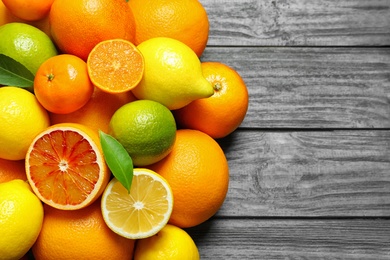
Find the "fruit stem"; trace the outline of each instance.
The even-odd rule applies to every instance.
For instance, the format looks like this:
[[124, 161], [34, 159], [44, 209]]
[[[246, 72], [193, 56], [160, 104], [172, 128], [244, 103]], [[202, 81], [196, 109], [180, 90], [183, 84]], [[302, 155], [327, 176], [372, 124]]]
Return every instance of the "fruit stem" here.
[[217, 92], [222, 89], [222, 84], [220, 82], [216, 82], [214, 85], [214, 90]]
[[53, 73], [51, 73], [47, 75], [48, 81], [52, 81], [54, 78], [55, 77]]

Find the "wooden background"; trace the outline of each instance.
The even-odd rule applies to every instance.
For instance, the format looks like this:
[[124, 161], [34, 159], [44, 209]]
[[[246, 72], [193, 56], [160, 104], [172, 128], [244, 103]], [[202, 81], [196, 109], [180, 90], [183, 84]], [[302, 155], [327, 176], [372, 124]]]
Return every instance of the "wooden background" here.
[[225, 152], [229, 162], [231, 180], [226, 201], [218, 213], [206, 223], [188, 230], [198, 245], [202, 259], [390, 259], [390, 0], [200, 0], [208, 12], [210, 23], [210, 33], [208, 45], [201, 59], [205, 61], [220, 61], [236, 69], [246, 82], [250, 95], [249, 109], [246, 117], [239, 129], [229, 136], [219, 141]]

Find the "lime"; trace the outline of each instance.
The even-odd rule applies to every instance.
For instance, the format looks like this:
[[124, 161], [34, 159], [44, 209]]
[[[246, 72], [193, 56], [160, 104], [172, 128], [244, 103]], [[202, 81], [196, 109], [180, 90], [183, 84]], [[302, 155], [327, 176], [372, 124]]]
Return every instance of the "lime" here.
[[0, 53], [10, 57], [22, 64], [32, 73], [35, 75], [40, 65], [49, 58], [58, 54], [58, 53], [54, 44], [51, 40], [49, 36], [39, 29], [33, 26], [23, 23], [13, 22], [15, 23], [10, 23], [0, 26]]
[[18, 179], [0, 184], [0, 228], [1, 232], [0, 241], [0, 260], [11, 259], [20, 259], [25, 255], [35, 242], [40, 232], [42, 226], [44, 213], [42, 203], [31, 190], [27, 182]]
[[45, 129], [50, 125], [49, 117], [47, 112], [40, 104], [34, 95], [30, 92], [24, 89], [11, 86], [0, 88], [0, 158], [11, 160], [20, 160], [25, 158], [28, 148], [36, 135]]
[[167, 156], [172, 149], [176, 136], [176, 123], [172, 113], [167, 107], [157, 102], [149, 100], [137, 100], [124, 105], [117, 110], [112, 117], [109, 124], [109, 133], [121, 143], [127, 151], [131, 157], [135, 166], [145, 166], [156, 162]]
[[193, 260], [200, 260], [199, 252], [195, 243], [191, 237], [187, 232], [180, 228], [170, 224], [167, 224], [160, 232], [153, 236], [144, 239], [138, 240], [136, 246], [134, 256], [135, 260], [147, 259], [162, 260], [168, 259], [173, 260], [180, 260], [184, 259]]
[[172, 110], [181, 108], [193, 101], [197, 99], [209, 97], [214, 94], [214, 90], [210, 82], [206, 80], [202, 73], [200, 60], [193, 50], [185, 44], [175, 39], [163, 37], [152, 38], [141, 43], [137, 47], [144, 57], [145, 64], [144, 75], [140, 82], [132, 91], [138, 99], [147, 99], [159, 102]]

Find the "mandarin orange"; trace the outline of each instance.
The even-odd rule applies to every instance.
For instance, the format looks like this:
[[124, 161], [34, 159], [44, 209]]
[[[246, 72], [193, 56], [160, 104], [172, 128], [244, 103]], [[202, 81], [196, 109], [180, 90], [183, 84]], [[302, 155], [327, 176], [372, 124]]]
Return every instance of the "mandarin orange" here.
[[126, 92], [134, 88], [142, 80], [145, 65], [143, 56], [134, 44], [129, 41], [120, 39], [115, 39], [111, 40], [106, 40], [97, 44], [88, 55], [87, 63], [88, 73], [91, 80], [95, 86], [108, 93], [121, 93]]
[[116, 110], [122, 106], [132, 101], [136, 100], [132, 92], [128, 92], [115, 94], [105, 92], [95, 87], [91, 99], [81, 108], [71, 113], [63, 114], [49, 113], [50, 120], [51, 124], [66, 123], [66, 122], [73, 123], [77, 123], [85, 125], [89, 127], [97, 132], [100, 130], [107, 133], [109, 129], [109, 125], [111, 118]]
[[50, 12], [50, 20], [52, 37], [60, 50], [64, 53], [74, 54], [86, 61], [89, 53], [96, 44], [104, 40], [119, 38], [133, 42], [135, 38], [135, 23], [133, 14], [129, 6], [125, 0], [74, 0], [70, 1], [64, 0], [55, 0], [52, 5]]
[[173, 193], [174, 201], [173, 209], [169, 223], [182, 228], [192, 227], [203, 223], [215, 214], [223, 204], [228, 190], [229, 178], [229, 172], [228, 163], [223, 150], [215, 140], [206, 134], [198, 130], [182, 129], [177, 131], [176, 140], [171, 153], [160, 161], [152, 165], [146, 166], [165, 178], [171, 187]]
[[86, 62], [77, 56], [68, 54], [61, 54], [52, 57], [43, 62], [39, 68], [34, 79], [34, 88], [35, 96], [44, 108], [51, 112], [56, 113], [64, 114], [73, 112], [79, 109], [87, 103], [93, 94], [94, 87], [88, 75]]
[[23, 19], [27, 21], [36, 21], [45, 18], [48, 14], [50, 10], [52, 4], [54, 0], [36, 0], [32, 1], [18, 0], [1, 0], [4, 4], [12, 14], [19, 18]]
[[67, 211], [56, 209], [46, 205], [44, 207], [44, 217], [42, 229], [35, 244], [33, 245], [32, 250], [35, 260], [70, 259], [81, 259], [86, 260], [91, 259], [110, 259], [115, 260], [132, 259], [134, 244], [134, 240], [127, 239], [118, 235], [109, 229], [103, 219], [100, 207], [100, 200], [85, 208], [75, 211]]
[[248, 108], [249, 97], [247, 88], [243, 80], [236, 70], [225, 64], [218, 62], [202, 62], [202, 71], [205, 78], [213, 85], [214, 93], [211, 97], [203, 99], [199, 99], [180, 109], [173, 112], [179, 126], [183, 128], [188, 128], [202, 131], [214, 138], [221, 138], [226, 136], [233, 132], [240, 125], [244, 119]]
[[207, 13], [200, 1], [196, 0], [131, 0], [129, 3], [134, 15], [136, 26], [136, 34], [135, 43], [137, 45], [146, 40], [156, 37], [167, 37], [179, 40], [191, 47], [196, 54], [200, 57], [206, 47], [209, 33], [209, 22]]

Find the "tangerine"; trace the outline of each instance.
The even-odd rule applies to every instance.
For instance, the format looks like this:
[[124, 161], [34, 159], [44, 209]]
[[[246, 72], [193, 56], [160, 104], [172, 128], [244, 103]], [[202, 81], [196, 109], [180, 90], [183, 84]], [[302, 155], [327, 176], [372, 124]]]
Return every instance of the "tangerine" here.
[[21, 19], [28, 21], [36, 21], [45, 18], [48, 14], [50, 10], [52, 4], [54, 0], [36, 0], [32, 1], [18, 0], [1, 0], [4, 4], [12, 14]]
[[0, 183], [6, 182], [15, 179], [27, 180], [27, 178], [25, 170], [25, 164], [24, 159], [22, 160], [9, 160], [0, 158]]
[[203, 223], [215, 214], [223, 204], [228, 190], [229, 178], [229, 170], [227, 161], [224, 152], [215, 140], [201, 131], [188, 129], [177, 130], [175, 143], [171, 152], [164, 158], [160, 161], [146, 167], [155, 171], [165, 178], [171, 187], [173, 193], [174, 201], [173, 209], [169, 223], [182, 228], [192, 227]]
[[34, 90], [36, 97], [43, 107], [50, 112], [64, 114], [73, 112], [79, 109], [87, 103], [93, 94], [94, 87], [88, 75], [86, 62], [74, 55], [66, 54], [61, 54], [48, 59], [40, 66], [34, 79]]
[[111, 93], [121, 93], [126, 92], [134, 88], [142, 79], [144, 71], [144, 60], [143, 56], [136, 46], [129, 41], [120, 39], [115, 39], [111, 40], [106, 40], [99, 43], [93, 48], [88, 57], [87, 62], [88, 73], [94, 85], [104, 91]]
[[249, 98], [247, 88], [243, 80], [237, 71], [225, 64], [218, 62], [202, 62], [202, 71], [204, 76], [212, 85], [214, 89], [214, 93], [210, 98], [199, 99], [194, 101], [182, 108], [173, 112], [179, 126], [183, 128], [197, 129], [206, 133], [214, 138], [221, 138], [226, 136], [233, 132], [241, 124], [245, 117], [248, 107]]

